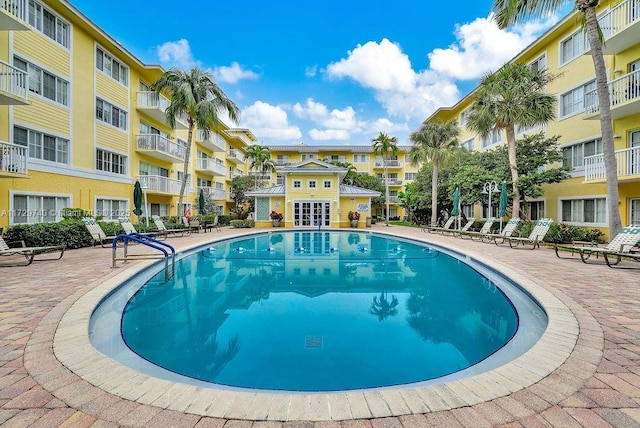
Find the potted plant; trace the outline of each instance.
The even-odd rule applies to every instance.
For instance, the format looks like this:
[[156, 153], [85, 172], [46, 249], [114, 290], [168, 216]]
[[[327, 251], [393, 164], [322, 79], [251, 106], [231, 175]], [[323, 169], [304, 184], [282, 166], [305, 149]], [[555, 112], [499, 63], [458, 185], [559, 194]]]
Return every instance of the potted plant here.
[[358, 222], [360, 218], [360, 213], [356, 211], [349, 211], [348, 216], [349, 219], [351, 224], [351, 227], [357, 228], [358, 226]]
[[273, 211], [270, 213], [270, 217], [272, 221], [272, 223], [274, 227], [279, 227], [280, 225], [280, 223], [283, 219], [283, 214], [279, 213], [275, 211]]

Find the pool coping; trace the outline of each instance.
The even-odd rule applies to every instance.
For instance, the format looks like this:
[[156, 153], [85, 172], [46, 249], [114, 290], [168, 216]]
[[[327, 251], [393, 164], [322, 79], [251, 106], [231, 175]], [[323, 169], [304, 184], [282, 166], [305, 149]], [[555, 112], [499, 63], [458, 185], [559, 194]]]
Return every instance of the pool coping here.
[[[99, 352], [91, 345], [88, 334], [89, 319], [93, 310], [101, 300], [126, 279], [148, 267], [153, 261], [146, 261], [127, 268], [98, 285], [79, 298], [63, 315], [55, 333], [53, 348], [56, 357], [66, 367], [84, 380], [110, 394], [139, 403], [191, 414], [229, 419], [288, 421], [344, 420], [397, 416], [446, 410], [475, 405], [509, 395], [540, 382], [562, 366], [577, 346], [581, 327], [570, 308], [541, 284], [498, 262], [477, 252], [462, 251], [452, 242], [447, 247], [464, 254], [508, 276], [519, 284], [538, 301], [547, 313], [549, 324], [541, 339], [523, 355], [496, 369], [467, 378], [436, 385], [397, 387], [373, 390], [326, 393], [280, 393], [232, 391], [194, 386], [151, 377], [124, 366]], [[588, 379], [594, 372], [603, 351], [583, 357], [593, 361], [582, 370], [571, 374], [575, 379], [567, 384], [577, 384], [576, 379]], [[376, 230], [375, 233], [404, 237], [418, 241], [431, 243], [428, 237], [407, 236]], [[594, 319], [589, 323], [595, 329], [601, 329]], [[201, 242], [188, 247], [184, 251], [201, 246]], [[245, 234], [265, 233], [264, 229]], [[220, 236], [216, 241], [229, 238]]]

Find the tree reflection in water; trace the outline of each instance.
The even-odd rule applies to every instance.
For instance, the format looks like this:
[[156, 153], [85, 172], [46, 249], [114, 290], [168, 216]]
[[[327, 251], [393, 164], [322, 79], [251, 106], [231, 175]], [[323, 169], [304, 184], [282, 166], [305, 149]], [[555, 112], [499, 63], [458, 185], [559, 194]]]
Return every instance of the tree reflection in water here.
[[393, 295], [391, 297], [391, 301], [389, 301], [388, 297], [386, 292], [382, 292], [379, 297], [374, 295], [373, 300], [369, 313], [378, 317], [379, 322], [383, 322], [387, 318], [391, 316], [395, 316], [399, 313], [397, 307], [399, 303], [398, 299]]

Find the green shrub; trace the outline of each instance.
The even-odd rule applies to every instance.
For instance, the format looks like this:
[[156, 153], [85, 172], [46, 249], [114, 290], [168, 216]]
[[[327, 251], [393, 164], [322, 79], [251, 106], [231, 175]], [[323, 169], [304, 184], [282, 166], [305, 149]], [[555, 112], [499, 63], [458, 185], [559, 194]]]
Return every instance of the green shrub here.
[[63, 209], [62, 210], [62, 215], [63, 219], [74, 219], [81, 220], [82, 217], [91, 217], [91, 214], [87, 211], [81, 208], [65, 208]]
[[251, 228], [255, 227], [255, 223], [254, 220], [244, 219], [246, 220], [235, 219], [230, 222], [231, 226], [235, 228]]
[[5, 239], [7, 242], [16, 241], [24, 241], [25, 245], [29, 247], [39, 246], [60, 245], [64, 245], [68, 248], [78, 248], [91, 246], [93, 241], [91, 236], [85, 226], [80, 221], [68, 219], [57, 223], [41, 223], [30, 225], [18, 225], [10, 227], [5, 234]]
[[[600, 230], [586, 227], [569, 225], [562, 223], [553, 223], [550, 227], [549, 231], [545, 238], [546, 242], [570, 243], [573, 241], [585, 241], [601, 243], [604, 241], [604, 235]], [[528, 237], [531, 233], [536, 222], [521, 222], [516, 232], [521, 236]]]

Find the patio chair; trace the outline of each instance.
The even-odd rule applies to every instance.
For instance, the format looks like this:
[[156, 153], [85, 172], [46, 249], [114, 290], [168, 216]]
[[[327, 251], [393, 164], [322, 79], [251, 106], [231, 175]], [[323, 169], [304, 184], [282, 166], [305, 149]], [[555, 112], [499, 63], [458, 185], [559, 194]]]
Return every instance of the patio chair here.
[[[548, 232], [550, 227], [553, 223], [553, 220], [549, 218], [544, 218], [536, 221], [536, 222], [532, 231], [528, 237], [504, 237], [501, 243], [507, 241], [511, 248], [516, 248], [521, 245], [523, 246], [531, 244], [531, 249], [539, 248], [541, 243]], [[495, 240], [497, 246], [499, 244]]]
[[[62, 258], [66, 247], [65, 245], [46, 246], [34, 247], [27, 247], [24, 241], [18, 241], [15, 243], [20, 243], [21, 247], [10, 247], [1, 235], [0, 238], [0, 256], [7, 256], [20, 255], [25, 257], [25, 262], [21, 263], [16, 263], [2, 264], [0, 265], [5, 267], [12, 266], [26, 266], [32, 263], [37, 255], [55, 252], [61, 252], [57, 258], [44, 259], [42, 260], [56, 260]], [[9, 242], [12, 244], [15, 242]]]
[[117, 237], [115, 236], [107, 236], [101, 227], [94, 218], [89, 217], [85, 217], [81, 219], [83, 223], [92, 237], [94, 246], [100, 244], [104, 248], [106, 243], [110, 244]]
[[511, 218], [507, 223], [502, 231], [498, 234], [494, 234], [488, 233], [484, 235], [480, 235], [481, 240], [485, 243], [494, 243], [499, 244], [503, 243], [506, 238], [512, 237], [516, 229], [520, 222], [520, 218]]
[[191, 228], [180, 228], [168, 229], [164, 224], [163, 220], [158, 216], [153, 214], [152, 218], [157, 230], [160, 232], [165, 232], [169, 236], [183, 236], [191, 234]]
[[463, 225], [461, 229], [459, 230], [455, 228], [451, 230], [442, 231], [443, 235], [445, 233], [451, 232], [454, 236], [461, 236], [461, 234], [468, 232], [470, 228], [475, 222], [475, 219], [476, 218], [472, 217], [467, 219], [467, 222]]
[[435, 225], [429, 226], [425, 225], [422, 227], [422, 231], [425, 232], [435, 233], [439, 233], [442, 231], [451, 231], [450, 229], [457, 217], [455, 216], [450, 216], [449, 218], [443, 226], [444, 227], [439, 227]]
[[[602, 255], [606, 264], [610, 267], [617, 265], [626, 257], [640, 261], [640, 253], [634, 250], [634, 246], [640, 242], [640, 226], [629, 225], [625, 227], [604, 247], [599, 247], [596, 243], [580, 241], [576, 241], [571, 244], [554, 244], [555, 253], [558, 258], [572, 258], [575, 253], [579, 254], [581, 259], [584, 263], [588, 263], [593, 254], [597, 258]], [[564, 257], [560, 254], [565, 254], [570, 251], [571, 257]]]
[[125, 233], [128, 234], [135, 233], [148, 236], [147, 237], [158, 239], [162, 239], [167, 237], [167, 233], [161, 231], [155, 232], [151, 232], [139, 233], [128, 218], [119, 218], [118, 220], [123, 228]]
[[487, 218], [481, 229], [478, 231], [473, 231], [465, 230], [467, 231], [462, 231], [456, 236], [463, 238], [468, 237], [473, 240], [477, 237], [481, 238], [482, 236], [487, 235], [491, 232], [491, 229], [496, 219], [495, 217]]

